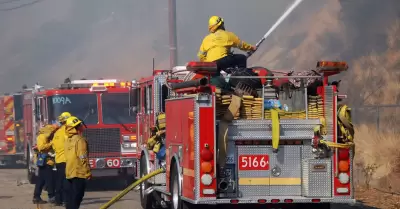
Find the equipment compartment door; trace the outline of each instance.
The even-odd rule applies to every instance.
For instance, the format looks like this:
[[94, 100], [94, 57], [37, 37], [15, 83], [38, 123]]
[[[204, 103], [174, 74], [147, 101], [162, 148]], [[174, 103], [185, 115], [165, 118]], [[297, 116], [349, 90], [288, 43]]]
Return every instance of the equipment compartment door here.
[[301, 146], [295, 145], [280, 145], [278, 153], [272, 153], [270, 156], [270, 168], [271, 172], [270, 181], [270, 196], [301, 196]]
[[238, 188], [243, 198], [249, 197], [262, 196], [270, 196], [270, 177], [271, 173], [270, 156], [272, 152], [272, 147], [270, 146], [237, 145], [237, 164]]

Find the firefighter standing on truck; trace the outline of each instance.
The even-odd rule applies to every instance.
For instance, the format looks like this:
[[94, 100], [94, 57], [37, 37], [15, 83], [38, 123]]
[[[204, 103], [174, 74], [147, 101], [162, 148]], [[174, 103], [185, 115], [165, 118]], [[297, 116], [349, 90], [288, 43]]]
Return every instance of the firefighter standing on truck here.
[[66, 205], [68, 192], [67, 193], [67, 188], [68, 184], [66, 178], [65, 170], [66, 166], [66, 161], [64, 153], [65, 147], [65, 143], [68, 136], [66, 133], [66, 124], [65, 126], [66, 120], [72, 115], [68, 112], [63, 112], [58, 118], [58, 123], [59, 121], [60, 128], [55, 132], [52, 145], [53, 149], [55, 152], [56, 173], [55, 194], [55, 202], [57, 206]]
[[88, 153], [88, 145], [86, 139], [82, 135], [84, 124], [77, 117], [71, 116], [66, 121], [66, 130], [68, 137], [65, 144], [66, 171], [66, 176], [68, 183], [68, 188], [70, 189], [69, 196], [66, 207], [68, 209], [79, 209], [79, 208], [84, 196], [86, 185], [86, 180], [91, 178], [91, 173], [89, 164]]
[[54, 160], [49, 154], [52, 150], [52, 140], [54, 132], [57, 130], [57, 126], [53, 125], [46, 125], [40, 129], [37, 138], [37, 145], [35, 149], [37, 153], [37, 159], [36, 164], [38, 168], [38, 179], [35, 186], [33, 200], [33, 204], [43, 204], [48, 202], [41, 199], [41, 194], [44, 187], [46, 185], [50, 204], [55, 202], [54, 191], [54, 173], [53, 168], [54, 164]]
[[240, 49], [244, 51], [255, 51], [256, 47], [249, 44], [241, 40], [238, 36], [231, 32], [225, 30], [224, 21], [221, 17], [216, 16], [212, 16], [209, 20], [208, 27], [210, 34], [206, 36], [203, 40], [199, 50], [198, 56], [200, 61], [213, 62], [215, 61], [219, 70], [222, 70], [229, 74], [233, 73], [226, 69], [231, 68], [236, 66], [240, 68], [247, 68], [247, 57], [242, 54], [232, 54], [231, 49], [232, 47]]

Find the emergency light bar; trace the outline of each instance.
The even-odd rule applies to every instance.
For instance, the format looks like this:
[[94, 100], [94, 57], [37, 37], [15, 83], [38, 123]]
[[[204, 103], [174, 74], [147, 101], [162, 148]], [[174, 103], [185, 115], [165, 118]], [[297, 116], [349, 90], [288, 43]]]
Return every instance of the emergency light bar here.
[[105, 80], [74, 80], [69, 83], [61, 84], [60, 88], [72, 89], [73, 88], [91, 88], [90, 90], [96, 91], [100, 91], [100, 89], [103, 89], [107, 87], [131, 87], [132, 85], [131, 81], [127, 82], [120, 81], [116, 79], [107, 79]]
[[71, 84], [93, 84], [95, 83], [99, 84], [110, 83], [116, 83], [120, 81], [116, 79], [107, 79], [105, 80], [75, 80], [71, 81]]
[[317, 72], [320, 73], [324, 73], [332, 75], [337, 74], [344, 71], [347, 71], [348, 67], [347, 63], [345, 62], [324, 61], [323, 61], [318, 61], [317, 64]]

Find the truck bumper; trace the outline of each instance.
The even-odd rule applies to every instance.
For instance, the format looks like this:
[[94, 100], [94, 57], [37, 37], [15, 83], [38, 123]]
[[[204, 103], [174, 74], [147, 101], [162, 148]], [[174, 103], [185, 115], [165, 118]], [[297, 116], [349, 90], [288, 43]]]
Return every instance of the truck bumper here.
[[352, 198], [309, 198], [305, 197], [285, 196], [262, 196], [258, 197], [245, 198], [229, 199], [204, 199], [194, 200], [188, 199], [183, 197], [183, 199], [194, 204], [233, 204], [231, 203], [238, 204], [257, 204], [264, 203], [262, 204], [271, 203], [275, 203], [279, 204], [281, 203], [285, 204], [302, 203], [316, 203], [314, 204], [323, 203], [334, 203], [354, 205], [356, 204], [356, 200]]
[[92, 175], [94, 177], [105, 177], [132, 176], [132, 178], [135, 174], [136, 168], [136, 163], [137, 159], [136, 158], [128, 157], [123, 157], [119, 158], [91, 158], [90, 160]]

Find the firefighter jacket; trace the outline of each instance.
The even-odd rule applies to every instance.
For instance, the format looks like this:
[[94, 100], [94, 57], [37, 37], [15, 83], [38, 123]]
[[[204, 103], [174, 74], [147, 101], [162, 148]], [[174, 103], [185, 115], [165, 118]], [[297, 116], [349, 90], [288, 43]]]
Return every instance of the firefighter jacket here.
[[62, 125], [54, 134], [52, 146], [56, 156], [55, 157], [55, 162], [58, 163], [65, 163], [66, 161], [64, 153], [65, 147], [65, 142], [68, 137], [67, 133], [66, 132], [66, 126], [64, 125]]
[[208, 35], [204, 38], [200, 47], [198, 54], [200, 61], [212, 62], [222, 58], [228, 55], [231, 51], [232, 47], [238, 48], [244, 51], [248, 51], [253, 50], [253, 46], [245, 42], [240, 40], [238, 36], [231, 32], [219, 29], [215, 32]]
[[66, 162], [66, 179], [78, 178], [82, 178], [87, 179], [91, 177], [91, 173], [90, 168], [88, 156], [88, 145], [86, 140], [83, 136], [79, 135], [76, 129], [73, 128], [69, 130], [67, 128], [67, 133], [68, 137], [65, 143], [65, 151], [64, 151]]
[[[48, 153], [52, 151], [52, 140], [53, 134], [56, 129], [51, 125], [46, 125], [46, 126], [40, 129], [37, 138], [37, 149], [39, 153]], [[53, 166], [54, 164], [54, 159], [50, 156], [46, 158], [46, 164]]]
[[165, 135], [165, 130], [159, 130], [151, 137], [147, 140], [147, 149], [150, 150], [151, 150], [156, 153], [159, 152], [160, 149], [163, 143], [163, 141], [162, 139]]

